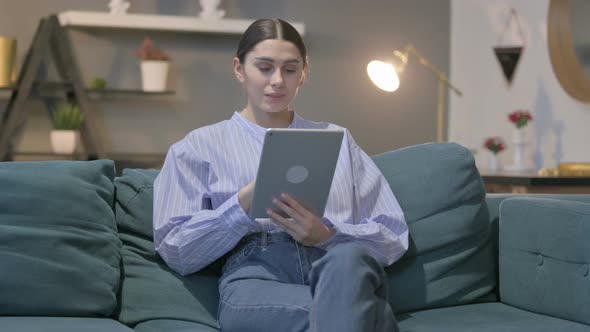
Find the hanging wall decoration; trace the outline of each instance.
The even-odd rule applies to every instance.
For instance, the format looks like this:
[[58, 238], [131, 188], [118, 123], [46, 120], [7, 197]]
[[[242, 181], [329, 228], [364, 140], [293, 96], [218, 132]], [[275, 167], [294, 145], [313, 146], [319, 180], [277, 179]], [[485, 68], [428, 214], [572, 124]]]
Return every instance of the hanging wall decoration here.
[[[508, 19], [498, 39], [498, 46], [493, 48], [494, 52], [503, 72], [508, 84], [511, 84], [518, 64], [525, 46], [525, 40], [516, 10], [512, 8], [508, 17]], [[515, 20], [521, 42], [521, 44], [502, 46], [504, 34], [513, 20]]]

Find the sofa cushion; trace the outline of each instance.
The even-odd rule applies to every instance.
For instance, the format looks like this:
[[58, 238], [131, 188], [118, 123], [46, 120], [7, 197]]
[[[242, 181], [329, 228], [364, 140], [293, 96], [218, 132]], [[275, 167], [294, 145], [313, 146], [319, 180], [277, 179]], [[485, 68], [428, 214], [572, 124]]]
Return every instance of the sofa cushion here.
[[89, 162], [68, 161], [30, 162], [10, 162], [0, 163], [0, 241], [0, 316], [74, 316], [97, 317], [110, 316], [116, 307], [116, 293], [119, 285], [120, 241], [117, 235], [113, 208], [114, 202], [114, 165], [112, 161], [101, 160]]
[[132, 332], [134, 331], [114, 319], [98, 318], [83, 318], [61, 317], [0, 317], [0, 331], [52, 332], [77, 332], [81, 331], [88, 332]]
[[407, 253], [397, 262], [387, 269], [390, 279], [390, 301], [394, 311], [399, 312], [470, 303], [491, 292], [496, 285], [495, 264], [490, 238], [490, 226], [487, 216], [484, 187], [471, 152], [460, 145], [449, 143], [433, 143], [409, 147], [372, 157], [392, 188], [404, 212], [409, 228], [410, 245]]
[[590, 325], [590, 204], [578, 202], [539, 198], [511, 198], [503, 202], [500, 207], [499, 245], [500, 267], [500, 294], [502, 302], [531, 311], [580, 322]]
[[134, 330], [138, 332], [160, 332], [164, 331], [185, 332], [215, 332], [219, 331], [219, 329], [193, 322], [188, 321], [163, 319], [155, 319], [157, 320], [152, 320], [141, 323], [135, 326]]
[[590, 327], [579, 323], [529, 312], [500, 303], [484, 303], [445, 308], [427, 310], [403, 314], [397, 316], [401, 332], [455, 332], [459, 331], [480, 332], [554, 332], [558, 331], [579, 332], [590, 332]]
[[200, 323], [206, 326], [217, 328], [218, 287], [217, 282], [220, 268], [217, 263], [197, 273], [183, 277], [171, 270], [154, 250], [152, 221], [153, 211], [153, 182], [159, 172], [147, 170], [125, 169], [122, 177], [115, 178], [116, 193], [116, 215], [120, 238], [123, 244], [122, 252], [124, 277], [121, 284], [120, 305], [117, 316], [120, 321], [130, 326], [134, 326], [141, 322], [154, 319], [174, 319]]

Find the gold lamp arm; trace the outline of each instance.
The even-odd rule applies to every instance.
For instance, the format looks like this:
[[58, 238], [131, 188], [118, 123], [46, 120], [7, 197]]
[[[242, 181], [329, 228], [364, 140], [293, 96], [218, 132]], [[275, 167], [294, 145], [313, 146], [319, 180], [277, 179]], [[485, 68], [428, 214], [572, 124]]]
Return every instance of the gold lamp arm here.
[[412, 55], [416, 57], [420, 63], [429, 69], [434, 72], [438, 79], [443, 82], [446, 86], [456, 93], [458, 96], [462, 96], [462, 91], [453, 85], [449, 80], [446, 74], [439, 69], [433, 65], [425, 58], [410, 44], [405, 46], [404, 51], [405, 54]]
[[453, 85], [449, 80], [446, 74], [433, 65], [417, 51], [415, 49], [410, 43], [404, 47], [404, 59], [402, 59], [405, 65], [410, 55], [416, 57], [421, 64], [433, 72], [437, 77], [439, 83], [438, 88], [437, 115], [437, 141], [442, 143], [444, 134], [444, 119], [445, 97], [445, 88], [449, 88], [459, 96], [463, 95], [462, 91]]

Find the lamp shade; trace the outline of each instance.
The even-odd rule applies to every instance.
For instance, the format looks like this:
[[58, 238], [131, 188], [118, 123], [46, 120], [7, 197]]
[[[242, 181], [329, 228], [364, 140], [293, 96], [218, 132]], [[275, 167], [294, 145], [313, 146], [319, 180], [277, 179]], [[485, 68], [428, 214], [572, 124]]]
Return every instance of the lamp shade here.
[[367, 66], [367, 73], [372, 82], [379, 88], [383, 90], [388, 92], [392, 92], [398, 89], [400, 83], [399, 78], [395, 69], [392, 64], [376, 60], [372, 60]]

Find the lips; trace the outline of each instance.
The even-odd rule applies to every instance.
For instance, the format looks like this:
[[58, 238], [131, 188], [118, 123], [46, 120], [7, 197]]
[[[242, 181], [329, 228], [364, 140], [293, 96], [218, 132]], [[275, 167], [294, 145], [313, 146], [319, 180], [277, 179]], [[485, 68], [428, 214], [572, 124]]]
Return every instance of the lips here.
[[269, 93], [264, 95], [270, 98], [277, 98], [277, 99], [285, 96], [285, 94], [275, 93]]

